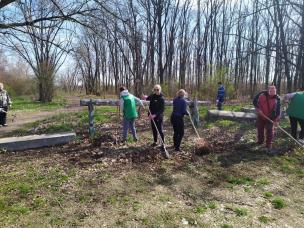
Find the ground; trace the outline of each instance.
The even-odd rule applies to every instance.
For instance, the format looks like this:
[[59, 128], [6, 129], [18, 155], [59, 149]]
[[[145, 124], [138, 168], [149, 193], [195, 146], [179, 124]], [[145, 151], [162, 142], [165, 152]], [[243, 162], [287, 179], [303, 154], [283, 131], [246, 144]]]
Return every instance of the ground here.
[[21, 128], [26, 124], [30, 124], [36, 121], [43, 120], [51, 115], [52, 116], [57, 115], [60, 113], [65, 113], [74, 112], [85, 109], [87, 107], [81, 107], [79, 104], [79, 97], [74, 96], [70, 96], [65, 98], [65, 100], [61, 100], [53, 105], [42, 105], [36, 104], [30, 101], [25, 101], [22, 99], [17, 100], [16, 104], [17, 108], [15, 108], [15, 101], [13, 105], [13, 109], [8, 112], [8, 127], [2, 127], [0, 133], [0, 137], [8, 135], [13, 131], [17, 131]]
[[[186, 116], [186, 131], [181, 152], [174, 152], [172, 146], [172, 130], [168, 119], [169, 109], [166, 116], [165, 123], [166, 144], [171, 157], [164, 160], [158, 148], [151, 148], [151, 129], [144, 113], [137, 123], [140, 140], [134, 143], [131, 138], [127, 144], [120, 144], [120, 122], [115, 108], [102, 107], [96, 110], [96, 137], [89, 140], [87, 132], [87, 115], [86, 110], [57, 115], [52, 118], [48, 113], [48, 118], [23, 126], [22, 130], [9, 132], [13, 135], [50, 132], [57, 130], [75, 129], [77, 133], [77, 140], [69, 145], [19, 152], [1, 152], [0, 157], [0, 226], [28, 226], [32, 227], [51, 226], [124, 227], [294, 227], [301, 227], [304, 222], [304, 168], [303, 151], [286, 138], [284, 134], [278, 131], [275, 145], [280, 151], [275, 157], [266, 155], [264, 148], [256, 145], [254, 124], [250, 123], [222, 120], [203, 120], [199, 133], [213, 146], [210, 154], [196, 155], [195, 134]], [[202, 118], [206, 109], [201, 109]], [[288, 130], [286, 122], [282, 124]]]

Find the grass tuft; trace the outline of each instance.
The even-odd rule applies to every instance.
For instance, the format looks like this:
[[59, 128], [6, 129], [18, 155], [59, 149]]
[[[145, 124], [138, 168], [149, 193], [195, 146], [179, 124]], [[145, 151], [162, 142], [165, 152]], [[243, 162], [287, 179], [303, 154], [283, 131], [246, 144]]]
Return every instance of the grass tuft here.
[[272, 203], [275, 209], [281, 209], [285, 207], [286, 205], [287, 204], [283, 201], [285, 200], [279, 197], [278, 197], [274, 199], [273, 198]]
[[270, 219], [268, 217], [264, 216], [260, 216], [259, 218], [258, 216], [258, 220], [262, 223], [266, 224], [269, 223]]

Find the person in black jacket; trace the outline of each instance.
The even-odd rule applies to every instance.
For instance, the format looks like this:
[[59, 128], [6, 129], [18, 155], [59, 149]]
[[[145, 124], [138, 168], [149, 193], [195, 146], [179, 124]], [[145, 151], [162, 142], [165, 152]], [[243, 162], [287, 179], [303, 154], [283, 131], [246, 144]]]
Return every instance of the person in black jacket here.
[[[154, 142], [153, 142], [152, 146], [156, 146], [157, 145], [158, 133], [158, 131], [164, 143], [163, 124], [163, 118], [165, 106], [164, 96], [161, 92], [161, 86], [159, 85], [155, 85], [153, 89], [153, 93], [147, 97], [144, 98], [149, 101], [150, 101], [149, 108], [150, 112], [149, 114], [149, 118], [151, 121], [151, 127], [152, 129]], [[155, 123], [155, 126], [152, 120], [153, 119]]]

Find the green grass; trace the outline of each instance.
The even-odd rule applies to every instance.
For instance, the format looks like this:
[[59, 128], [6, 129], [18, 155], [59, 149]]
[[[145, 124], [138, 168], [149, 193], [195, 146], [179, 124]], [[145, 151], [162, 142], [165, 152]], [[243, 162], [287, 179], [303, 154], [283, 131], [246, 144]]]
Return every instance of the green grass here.
[[198, 214], [202, 214], [206, 212], [207, 211], [207, 207], [204, 205], [199, 205], [201, 206], [197, 206], [194, 211], [194, 212]]
[[[61, 113], [51, 117], [41, 120], [26, 124], [20, 129], [14, 132], [8, 134], [8, 136], [21, 135], [26, 135], [31, 134], [32, 129], [38, 129], [36, 133], [53, 133], [66, 132], [74, 130], [78, 128], [87, 128], [88, 130], [89, 120], [88, 115], [88, 111], [84, 110], [85, 111], [81, 111], [66, 113]], [[96, 125], [112, 121], [112, 118], [116, 118], [116, 111], [116, 107], [96, 107], [94, 114], [94, 123], [96, 127]], [[111, 115], [111, 113], [115, 113], [115, 114]]]
[[221, 228], [233, 228], [233, 226], [229, 224], [225, 224], [221, 225]]
[[[89, 223], [101, 225], [105, 224], [109, 227], [133, 227], [137, 226], [160, 227], [179, 227], [183, 226], [210, 227], [211, 224], [204, 224], [206, 216], [211, 216], [211, 221], [215, 221], [215, 227], [231, 227], [240, 224], [252, 224], [252, 222], [269, 223], [272, 219], [259, 215], [265, 206], [258, 204], [252, 198], [264, 193], [257, 183], [264, 185], [270, 182], [277, 184], [278, 179], [272, 179], [266, 173], [257, 177], [257, 181], [252, 177], [246, 176], [248, 163], [240, 167], [232, 169], [202, 162], [192, 162], [189, 169], [189, 161], [177, 164], [173, 161], [164, 161], [153, 170], [145, 169], [152, 164], [136, 164], [136, 167], [126, 168], [120, 163], [120, 170], [112, 166], [105, 168], [103, 163], [96, 163], [88, 166], [80, 167], [68, 163], [67, 155], [58, 154], [54, 157], [22, 156], [11, 156], [8, 166], [0, 166], [0, 226], [8, 227], [12, 225], [33, 227], [58, 226], [82, 226]], [[237, 194], [241, 192], [242, 197], [236, 200], [246, 203], [251, 202], [254, 206], [247, 209], [238, 204], [225, 207], [230, 209], [232, 216], [227, 219], [225, 215], [229, 214], [219, 205], [226, 205], [231, 199], [229, 194]], [[243, 187], [230, 190], [224, 189], [220, 183], [223, 180], [229, 180], [232, 185], [250, 185], [254, 192], [244, 192]], [[213, 175], [220, 179], [218, 183], [209, 185], [205, 175]], [[283, 214], [278, 211], [278, 218], [282, 218]], [[185, 195], [185, 188], [189, 194]], [[261, 217], [250, 216], [255, 214]], [[233, 175], [228, 176], [232, 171]]]
[[14, 97], [13, 101], [12, 110], [13, 111], [38, 111], [36, 110], [45, 111], [54, 110], [59, 108], [63, 108], [67, 103], [66, 99], [65, 99], [61, 97], [56, 97], [52, 102], [46, 103], [42, 103], [38, 101], [35, 101], [28, 97]]
[[[6, 224], [3, 222], [8, 222], [13, 224], [17, 222], [19, 218], [35, 213], [39, 214], [41, 210], [47, 207], [48, 208], [58, 205], [59, 199], [55, 201], [56, 196], [61, 188], [69, 179], [75, 175], [73, 169], [65, 171], [60, 167], [54, 165], [43, 170], [31, 166], [31, 163], [26, 162], [18, 163], [18, 171], [12, 171], [0, 174], [0, 181], [1, 185], [0, 192], [0, 224]], [[50, 200], [49, 195], [54, 195]]]
[[269, 198], [273, 197], [273, 193], [271, 192], [264, 192], [264, 197]]
[[236, 216], [240, 217], [249, 215], [248, 214], [248, 210], [244, 208], [235, 207], [230, 205], [228, 205], [227, 204], [226, 209], [232, 210], [236, 215]]
[[287, 155], [282, 156], [273, 158], [273, 161], [281, 171], [287, 174], [293, 174], [301, 178], [302, 177], [304, 176], [304, 171], [302, 163], [302, 156], [303, 156], [301, 151], [297, 153], [295, 149], [295, 153], [293, 156]]
[[72, 124], [63, 123], [62, 124], [58, 124], [50, 125], [45, 131], [45, 133], [52, 133], [65, 132], [72, 131], [73, 129], [71, 125]]
[[233, 185], [251, 185], [255, 182], [254, 181], [252, 178], [248, 177], [244, 176], [246, 177], [237, 177], [232, 176], [228, 177], [228, 181], [227, 179], [228, 183], [229, 183]]
[[194, 208], [194, 212], [197, 214], [203, 214], [209, 209], [213, 210], [216, 209], [217, 209], [217, 204], [214, 202], [210, 202], [206, 203], [200, 204]]
[[275, 209], [281, 209], [285, 207], [286, 205], [286, 204], [283, 198], [277, 197], [271, 201], [273, 206], [274, 206]]
[[264, 177], [259, 179], [258, 178], [257, 182], [256, 182], [258, 186], [265, 186], [270, 184], [271, 183], [269, 179]]
[[231, 111], [240, 112], [241, 110], [241, 108], [245, 107], [246, 105], [246, 107], [249, 105], [241, 104], [225, 105], [224, 103], [223, 108], [223, 110]]
[[235, 121], [227, 120], [215, 120], [217, 121], [210, 120], [212, 121], [208, 121], [204, 127], [205, 128], [219, 127], [224, 128], [228, 128], [236, 126], [238, 126], [241, 124]]
[[266, 216], [262, 216], [258, 217], [258, 220], [262, 223], [266, 224], [270, 222], [270, 219]]
[[208, 208], [211, 209], [216, 209], [217, 208], [217, 204], [214, 202], [209, 202], [207, 205]]
[[248, 215], [248, 210], [244, 208], [234, 208], [234, 213], [235, 211], [236, 215], [240, 217], [240, 216], [244, 216]]

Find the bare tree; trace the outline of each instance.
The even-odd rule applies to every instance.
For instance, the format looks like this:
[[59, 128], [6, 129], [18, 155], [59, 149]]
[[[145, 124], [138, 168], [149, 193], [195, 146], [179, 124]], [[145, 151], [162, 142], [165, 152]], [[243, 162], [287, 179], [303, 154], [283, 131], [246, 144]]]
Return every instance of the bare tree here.
[[[54, 92], [54, 81], [56, 73], [63, 62], [67, 51], [69, 49], [70, 41], [69, 42], [70, 37], [64, 33], [63, 26], [63, 21], [49, 20], [41, 20], [34, 25], [30, 23], [19, 29], [21, 31], [13, 31], [8, 35], [5, 36], [6, 40], [11, 48], [19, 54], [30, 66], [36, 76], [39, 95], [39, 101], [48, 102], [52, 100]], [[19, 9], [25, 21], [31, 18], [40, 18], [53, 17], [50, 15], [56, 15], [56, 7], [45, 0], [35, 1], [27, 2], [19, 6]]]

